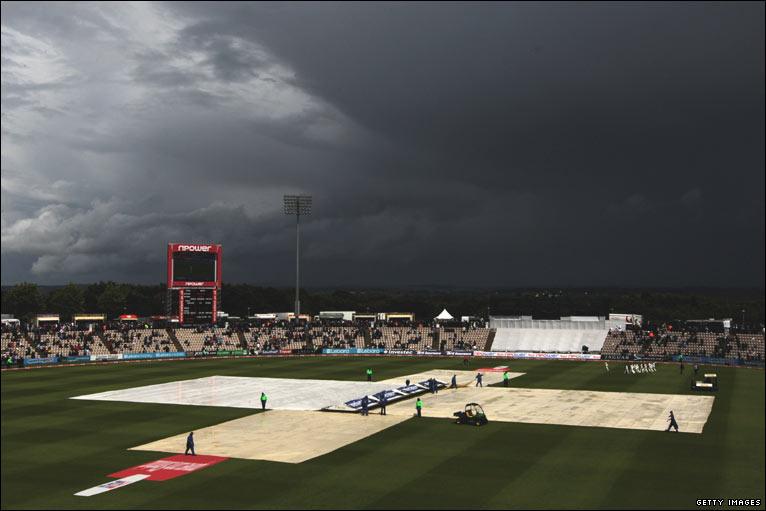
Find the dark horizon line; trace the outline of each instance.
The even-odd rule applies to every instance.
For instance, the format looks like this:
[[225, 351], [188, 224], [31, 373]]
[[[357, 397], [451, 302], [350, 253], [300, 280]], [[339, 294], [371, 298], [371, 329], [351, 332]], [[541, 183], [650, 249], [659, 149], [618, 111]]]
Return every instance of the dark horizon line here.
[[[729, 286], [711, 285], [669, 285], [665, 286], [651, 285], [595, 285], [591, 286], [577, 285], [505, 285], [501, 286], [477, 285], [409, 284], [411, 285], [338, 285], [334, 286], [322, 285], [311, 285], [301, 286], [301, 290], [348, 290], [369, 291], [380, 290], [393, 291], [397, 290], [482, 291], [563, 290], [575, 291], [584, 290], [645, 290], [668, 291], [719, 291], [729, 290], [766, 292], [766, 286], [749, 286], [733, 285]], [[1, 288], [9, 288], [22, 283], [31, 283], [43, 288], [52, 288], [63, 287], [71, 284], [84, 287], [101, 283], [110, 283], [143, 286], [162, 286], [166, 282], [146, 283], [124, 282], [112, 280], [99, 280], [85, 283], [75, 282], [52, 284], [40, 284], [28, 281], [0, 284]], [[262, 288], [287, 289], [294, 290], [294, 285], [286, 284], [267, 284], [243, 282], [224, 282], [224, 285], [246, 285]]]

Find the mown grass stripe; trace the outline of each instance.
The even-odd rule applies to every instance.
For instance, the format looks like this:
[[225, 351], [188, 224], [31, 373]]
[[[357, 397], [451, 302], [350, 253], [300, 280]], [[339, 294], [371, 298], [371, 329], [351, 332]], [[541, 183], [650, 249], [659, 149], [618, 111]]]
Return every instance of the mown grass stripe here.
[[[336, 358], [210, 360], [81, 367], [2, 374], [2, 508], [161, 508], [258, 508], [481, 507], [627, 508], [645, 506], [693, 507], [688, 500], [700, 493], [763, 498], [764, 462], [764, 371], [717, 368], [723, 385], [703, 435], [678, 435], [656, 432], [525, 424], [497, 423], [474, 429], [437, 419], [411, 420], [309, 462], [295, 465], [237, 459], [166, 483], [139, 483], [97, 498], [75, 498], [72, 493], [105, 481], [107, 473], [162, 457], [161, 453], [125, 450], [142, 443], [248, 415], [253, 410], [150, 404], [68, 400], [74, 395], [216, 375], [364, 380], [364, 367], [373, 366], [376, 381], [433, 368], [464, 370], [461, 358]], [[607, 376], [601, 363], [510, 361], [511, 370], [528, 373], [512, 381], [513, 386], [640, 392], [687, 393], [691, 367], [681, 377], [676, 366], [660, 366], [657, 375], [623, 375], [616, 364]], [[501, 360], [472, 361], [470, 370], [507, 363]]]

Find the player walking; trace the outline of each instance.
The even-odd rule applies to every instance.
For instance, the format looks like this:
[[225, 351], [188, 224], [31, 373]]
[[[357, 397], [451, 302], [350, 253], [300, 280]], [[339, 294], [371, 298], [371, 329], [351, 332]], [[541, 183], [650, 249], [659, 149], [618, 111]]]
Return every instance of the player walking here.
[[361, 407], [362, 407], [361, 411], [361, 415], [366, 416], [370, 415], [369, 414], [369, 408], [368, 410], [369, 404], [369, 400], [367, 396], [366, 395], [362, 398], [361, 403]]
[[367, 368], [366, 371], [367, 381], [370, 382], [372, 381], [373, 370], [371, 368]]
[[669, 425], [666, 431], [670, 432], [671, 428], [675, 428], [675, 432], [679, 432], [679, 428], [675, 418], [674, 415], [673, 411], [671, 409], [670, 413], [668, 421], [669, 421]]
[[421, 417], [422, 406], [423, 406], [422, 400], [418, 396], [416, 403], [416, 408], [417, 416], [420, 417]]
[[605, 361], [605, 369], [608, 374], [610, 371], [609, 367], [608, 362]]
[[191, 455], [196, 455], [195, 452], [194, 443], [193, 432], [190, 432], [188, 436], [187, 437], [185, 455], [188, 455], [190, 450], [191, 451]]
[[265, 393], [263, 392], [262, 391], [260, 398], [262, 409], [264, 412], [266, 409], [267, 397]]
[[504, 387], [508, 387], [509, 386], [509, 382], [510, 376], [509, 378], [509, 373], [506, 369], [503, 374], [503, 383]]
[[482, 379], [483, 377], [482, 373], [478, 373], [476, 377], [475, 376], [476, 382], [475, 387], [483, 387]]
[[385, 390], [380, 393], [380, 398], [379, 402], [380, 406], [380, 415], [387, 415], [386, 412], [387, 399], [385, 394]]

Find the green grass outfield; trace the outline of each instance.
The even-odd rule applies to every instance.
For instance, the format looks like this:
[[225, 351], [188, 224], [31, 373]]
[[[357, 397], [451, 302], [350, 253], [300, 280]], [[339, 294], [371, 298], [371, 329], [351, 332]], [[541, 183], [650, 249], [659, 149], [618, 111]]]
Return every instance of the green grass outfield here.
[[[73, 493], [107, 481], [109, 473], [163, 457], [160, 453], [128, 451], [129, 447], [252, 414], [254, 410], [71, 400], [74, 395], [215, 375], [364, 380], [364, 368], [371, 364], [378, 380], [432, 368], [463, 369], [460, 358], [303, 358], [214, 359], [85, 366], [2, 372], [2, 509], [80, 508], [85, 509], [138, 508], [153, 509], [312, 508], [696, 508], [697, 498], [757, 498], [764, 509], [764, 371], [716, 367], [722, 384], [703, 435], [597, 428], [491, 422], [484, 428], [463, 427], [441, 419], [410, 420], [324, 456], [297, 465], [235, 459], [165, 482], [141, 482], [91, 498], [73, 497]], [[611, 362], [612, 373], [607, 375], [601, 362], [473, 360], [472, 368], [508, 363], [512, 370], [528, 373], [511, 381], [512, 386], [633, 392], [688, 393], [689, 367], [682, 377], [675, 366], [659, 366], [657, 375], [622, 375], [623, 364]]]

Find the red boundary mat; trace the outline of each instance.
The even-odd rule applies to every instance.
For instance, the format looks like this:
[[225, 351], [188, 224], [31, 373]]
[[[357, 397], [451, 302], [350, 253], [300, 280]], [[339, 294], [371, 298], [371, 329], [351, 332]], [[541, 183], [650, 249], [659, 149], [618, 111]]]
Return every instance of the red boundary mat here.
[[510, 369], [509, 368], [508, 366], [497, 366], [499, 367], [487, 368], [480, 368], [473, 371], [477, 372], [503, 372]]
[[192, 472], [217, 464], [228, 459], [224, 457], [201, 455], [177, 455], [165, 458], [122, 470], [108, 475], [108, 477], [123, 478], [131, 475], [142, 474], [146, 474], [150, 476], [146, 480], [157, 481], [162, 481], [185, 475]]

